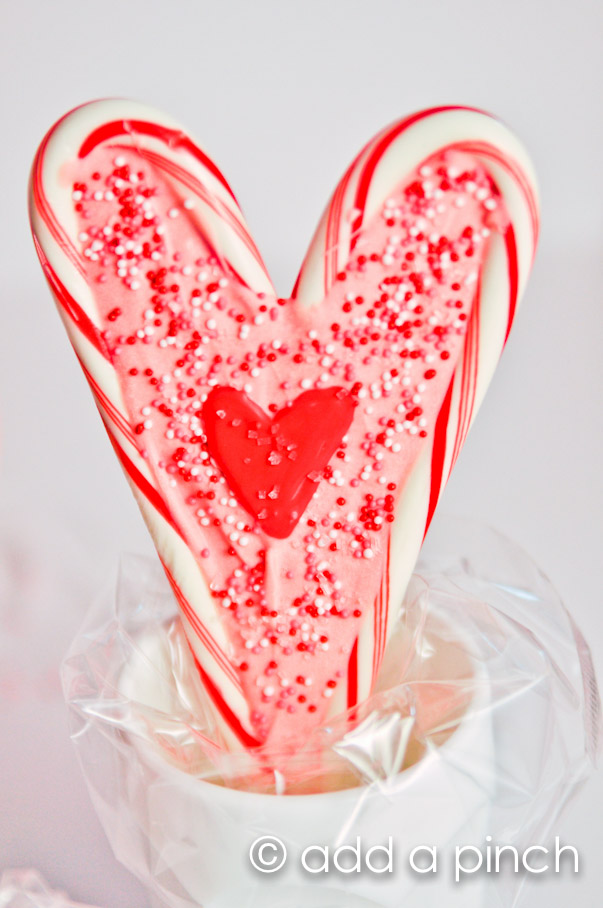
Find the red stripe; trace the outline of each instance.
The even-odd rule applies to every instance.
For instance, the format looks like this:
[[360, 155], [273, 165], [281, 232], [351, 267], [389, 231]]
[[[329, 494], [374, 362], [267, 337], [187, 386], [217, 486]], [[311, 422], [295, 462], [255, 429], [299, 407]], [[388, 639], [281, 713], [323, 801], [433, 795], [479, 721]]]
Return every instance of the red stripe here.
[[205, 166], [222, 185], [236, 202], [236, 198], [225, 178], [210, 158], [182, 131], [173, 129], [151, 122], [139, 120], [116, 120], [102, 125], [88, 135], [81, 146], [78, 155], [81, 159], [90, 153], [102, 142], [120, 135], [146, 135], [157, 138], [173, 149], [182, 149], [188, 152]]
[[383, 587], [381, 583], [379, 592], [375, 600], [373, 620], [374, 649], [373, 672], [373, 681], [375, 676], [375, 667], [379, 660], [380, 637], [381, 610], [383, 591]]
[[517, 249], [514, 231], [510, 223], [505, 233], [505, 242], [508, 260], [509, 292], [509, 313], [507, 326], [504, 343], [506, 343], [514, 320], [518, 296], [518, 262]]
[[325, 236], [324, 273], [324, 277], [323, 282], [325, 294], [326, 295], [336, 275], [337, 269], [337, 240], [342, 199], [343, 189], [342, 183], [340, 183], [337, 188], [331, 204], [329, 208]]
[[391, 545], [391, 533], [387, 540], [387, 548], [386, 563], [384, 575], [384, 587], [385, 585], [384, 598], [385, 607], [382, 611], [382, 635], [380, 661], [383, 658], [385, 650], [390, 598], [390, 567]]
[[[229, 225], [241, 238], [246, 244], [264, 271], [270, 281], [263, 260], [242, 224], [236, 220], [232, 214], [225, 207], [223, 213], [214, 205], [211, 197], [197, 180], [180, 167], [153, 152], [144, 151], [139, 149], [139, 154], [158, 167], [164, 170], [186, 185], [207, 204], [221, 218], [226, 222], [231, 221]], [[215, 257], [227, 273], [229, 270], [234, 279], [244, 287], [249, 288], [248, 284], [229, 261], [225, 260], [220, 252], [213, 244], [207, 231], [203, 235], [203, 240], [208, 248], [211, 255]]]
[[501, 153], [499, 149], [489, 143], [473, 141], [467, 141], [454, 146], [462, 150], [485, 157], [491, 158], [510, 174], [519, 185], [523, 193], [530, 212], [535, 253], [539, 229], [539, 218], [538, 205], [531, 184], [518, 163]]
[[128, 421], [114, 405], [98, 384], [92, 375], [87, 369], [76, 350], [76, 355], [83, 371], [90, 385], [99, 405], [103, 408], [107, 415], [115, 425], [134, 447], [137, 448], [137, 441], [135, 436]]
[[477, 109], [460, 106], [440, 106], [416, 113], [394, 124], [377, 144], [364, 167], [357, 188], [355, 206], [360, 212], [355, 221], [352, 230], [352, 236], [351, 249], [355, 246], [358, 232], [363, 222], [364, 210], [373, 175], [383, 155], [395, 139], [411, 126], [427, 117], [445, 112], [457, 110], [469, 110], [491, 116]]
[[372, 670], [372, 683], [374, 684], [384, 655], [386, 640], [388, 609], [390, 592], [389, 587], [390, 555], [391, 535], [387, 542], [387, 547], [386, 562], [383, 573], [379, 593], [375, 602], [374, 627], [374, 654]]
[[462, 447], [470, 426], [476, 392], [479, 345], [479, 318], [480, 296], [480, 283], [475, 295], [465, 343], [462, 367], [462, 382], [456, 436], [451, 460], [449, 474], [454, 465]]
[[436, 422], [432, 455], [430, 499], [425, 527], [425, 534], [428, 529], [436, 507], [443, 484], [442, 480], [446, 453], [446, 439], [448, 422], [451, 404], [454, 379], [454, 375], [450, 383]]
[[209, 675], [203, 668], [191, 646], [191, 652], [203, 684], [218, 710], [224, 719], [226, 723], [245, 747], [250, 748], [255, 748], [260, 746], [261, 742], [250, 734], [243, 726], [226, 702], [215, 684], [214, 684]]
[[303, 265], [298, 274], [290, 295], [290, 299], [292, 300], [296, 299], [304, 268], [303, 269]]
[[207, 630], [190, 605], [166, 564], [162, 561], [165, 572], [184, 615], [197, 635], [200, 641], [214, 659], [221, 669], [229, 678], [235, 687], [242, 693], [240, 681], [232, 665], [213, 637]]
[[[351, 178], [356, 161], [354, 161], [344, 175], [333, 194], [326, 213], [325, 236], [325, 247], [323, 255], [323, 263], [324, 273], [323, 284], [326, 294], [334, 280], [329, 277], [329, 256], [333, 260], [334, 255], [335, 266], [331, 262], [331, 270], [336, 274], [337, 267], [338, 239], [339, 225], [341, 217], [341, 209], [346, 189]], [[291, 300], [296, 299], [300, 284], [311, 256], [314, 244], [311, 244], [300, 269], [290, 296]], [[337, 219], [332, 213], [337, 210]]]
[[374, 603], [373, 628], [373, 636], [374, 640], [373, 645], [372, 684], [374, 683], [377, 671], [377, 667], [380, 662], [380, 654], [381, 634], [380, 630], [381, 624], [381, 612], [383, 589], [381, 584], [379, 591]]
[[[75, 249], [56, 218], [46, 198], [43, 185], [43, 172], [44, 158], [47, 147], [55, 131], [70, 114], [66, 114], [47, 133], [39, 147], [33, 162], [31, 174], [31, 190], [33, 205], [54, 239], [78, 272], [84, 276], [86, 275]], [[34, 233], [34, 242], [40, 256], [39, 246], [32, 226], [32, 233]]]
[[466, 399], [463, 408], [463, 414], [462, 433], [450, 467], [451, 470], [459, 455], [468, 432], [472, 416], [476, 390], [479, 336], [478, 332], [479, 318], [479, 304], [477, 296], [473, 308], [469, 329], [469, 339], [467, 366], [468, 378], [466, 393]]
[[155, 509], [181, 538], [183, 538], [164, 500], [156, 490], [136, 467], [118, 443], [109, 429], [106, 427], [111, 442], [121, 464], [123, 468], [131, 480]]
[[347, 705], [349, 709], [355, 706], [358, 701], [358, 638], [356, 638], [350, 656], [348, 667]]
[[243, 222], [222, 202], [216, 199], [215, 195], [211, 193], [191, 174], [185, 168], [157, 153], [144, 149], [138, 149], [141, 156], [186, 186], [204, 201], [220, 218], [226, 222], [240, 238], [260, 265], [266, 271], [264, 263], [257, 247]]
[[[348, 184], [356, 170], [360, 161], [369, 151], [373, 146], [374, 150], [369, 155], [362, 171], [356, 192], [354, 207], [361, 211], [351, 226], [350, 249], [354, 248], [363, 222], [364, 210], [372, 177], [380, 159], [391, 143], [406, 129], [423, 118], [443, 112], [458, 110], [466, 110], [479, 113], [491, 117], [487, 113], [477, 108], [458, 106], [442, 106], [429, 109], [412, 115], [396, 123], [391, 127], [385, 129], [362, 148], [349, 167], [334, 195], [331, 205], [335, 203], [335, 196], [342, 183]], [[310, 255], [307, 255], [301, 268], [291, 294], [291, 298], [295, 300]], [[325, 282], [327, 291], [331, 286]], [[330, 249], [327, 244], [326, 255]]]
[[471, 336], [470, 326], [467, 334], [463, 350], [462, 360], [460, 356], [453, 374], [455, 378], [459, 373], [461, 377], [461, 384], [457, 417], [457, 421], [455, 439], [452, 454], [451, 462], [454, 463], [459, 447], [463, 424], [465, 408], [467, 397], [466, 392], [466, 388], [469, 377], [468, 361], [470, 348]]
[[327, 235], [327, 247], [325, 254], [331, 253], [331, 265], [332, 273], [328, 278], [325, 274], [325, 292], [328, 292], [338, 272], [339, 238], [343, 207], [345, 196], [354, 171], [354, 164], [348, 168], [348, 169], [341, 180], [334, 195], [330, 219], [330, 231]]
[[87, 314], [71, 295], [59, 278], [48, 261], [37, 239], [34, 234], [34, 243], [45, 275], [55, 298], [80, 331], [105, 359], [110, 360], [108, 351], [99, 331]]
[[465, 432], [465, 437], [468, 432], [473, 416], [478, 379], [479, 365], [480, 335], [481, 293], [481, 276], [479, 277], [477, 286], [475, 299], [473, 306], [473, 371], [471, 391], [471, 403], [469, 409], [467, 425]]

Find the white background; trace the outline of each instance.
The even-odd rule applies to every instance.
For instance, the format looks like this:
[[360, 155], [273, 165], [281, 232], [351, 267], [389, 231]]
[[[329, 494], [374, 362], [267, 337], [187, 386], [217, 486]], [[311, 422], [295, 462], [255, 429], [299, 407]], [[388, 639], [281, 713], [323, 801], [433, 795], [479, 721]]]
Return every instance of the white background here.
[[[541, 180], [543, 233], [539, 255], [511, 341], [443, 500], [443, 509], [485, 520], [521, 543], [554, 581], [590, 643], [603, 680], [603, 623], [601, 619], [601, 359], [603, 348], [601, 284], [601, 9], [599, 2], [534, 0], [430, 2], [423, 0], [205, 2], [0, 0], [0, 79], [2, 126], [0, 181], [1, 330], [0, 353], [2, 462], [0, 476], [2, 507], [0, 641], [0, 867], [34, 864], [78, 899], [113, 908], [144, 908], [143, 890], [113, 860], [89, 803], [68, 741], [55, 668], [92, 595], [114, 569], [120, 550], [152, 550], [44, 283], [28, 233], [25, 199], [29, 162], [46, 129], [71, 106], [99, 96], [130, 96], [164, 109], [185, 123], [218, 163], [237, 194], [281, 294], [286, 296], [324, 203], [353, 154], [376, 130], [404, 113], [439, 103], [462, 103], [492, 110], [516, 130], [533, 156]], [[600, 905], [603, 886], [603, 774], [598, 775], [558, 824], [557, 834], [580, 849], [583, 865], [579, 879], [539, 878], [525, 904], [533, 908]]]

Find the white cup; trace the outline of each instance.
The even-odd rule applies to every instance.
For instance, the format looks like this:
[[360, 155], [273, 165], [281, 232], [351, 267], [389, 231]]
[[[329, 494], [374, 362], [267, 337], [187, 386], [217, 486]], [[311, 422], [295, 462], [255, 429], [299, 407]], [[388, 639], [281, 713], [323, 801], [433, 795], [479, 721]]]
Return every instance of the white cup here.
[[[439, 746], [431, 746], [417, 762], [385, 782], [315, 794], [282, 795], [248, 792], [203, 781], [170, 764], [155, 746], [132, 737], [119, 756], [122, 796], [129, 808], [128, 842], [119, 843], [117, 830], [106, 829], [118, 859], [137, 852], [131, 867], [151, 886], [155, 906], [174, 908], [382, 908], [483, 908], [485, 877], [479, 873], [454, 883], [454, 853], [457, 845], [483, 845], [488, 830], [495, 779], [495, 768], [489, 686], [482, 662], [473, 655], [475, 644], [447, 622], [447, 633], [464, 649], [473, 679], [472, 698], [454, 732]], [[119, 686], [129, 697], [157, 708], [147, 687], [141, 688], [137, 660], [124, 668]], [[336, 867], [336, 852], [341, 844], [356, 847], [360, 841], [360, 872], [343, 872]], [[410, 853], [419, 846], [430, 846], [414, 856], [416, 867], [434, 866], [430, 855], [437, 854], [436, 872], [421, 873], [409, 866]], [[327, 864], [329, 871], [313, 873], [302, 865], [302, 855], [309, 846], [319, 846], [306, 855], [306, 864], [313, 868]], [[354, 852], [337, 853], [340, 866], [356, 865]], [[254, 862], [268, 864], [266, 873], [254, 867], [249, 853], [253, 842], [268, 837], [254, 847]], [[273, 873], [283, 854], [276, 838], [287, 849], [286, 863]], [[438, 655], [436, 650], [429, 662], [438, 678]], [[387, 864], [391, 852], [393, 871], [375, 872]], [[388, 852], [369, 849], [383, 845]], [[140, 841], [131, 841], [133, 828]]]

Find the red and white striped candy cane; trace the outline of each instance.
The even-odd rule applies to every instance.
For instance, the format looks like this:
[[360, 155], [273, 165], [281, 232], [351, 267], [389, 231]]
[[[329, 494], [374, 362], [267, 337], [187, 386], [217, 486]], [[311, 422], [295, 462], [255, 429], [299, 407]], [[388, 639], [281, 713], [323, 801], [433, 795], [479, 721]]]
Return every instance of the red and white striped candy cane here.
[[33, 162], [30, 187], [30, 217], [37, 251], [72, 344], [88, 380], [109, 437], [152, 536], [178, 602], [203, 680], [218, 705], [216, 712], [225, 740], [252, 745], [257, 744], [249, 722], [248, 709], [236, 674], [227, 656], [228, 642], [214, 612], [203, 577], [171, 514], [170, 504], [158, 488], [146, 460], [141, 455], [119, 384], [100, 333], [97, 305], [86, 278], [77, 241], [78, 228], [74, 218], [71, 185], [62, 180], [61, 169], [66, 161], [85, 157], [98, 143], [110, 141], [117, 148], [134, 148], [171, 180], [190, 191], [202, 203], [195, 212], [225, 271], [259, 293], [274, 294], [272, 284], [229, 185], [210, 159], [171, 118], [143, 105], [118, 99], [88, 103], [66, 115], [46, 134]]
[[479, 159], [493, 176], [509, 215], [509, 223], [503, 236], [493, 238], [479, 286], [462, 355], [452, 377], [430, 445], [424, 450], [405, 486], [398, 504], [391, 536], [389, 566], [375, 610], [375, 621], [363, 624], [356, 653], [357, 688], [349, 702], [367, 697], [423, 540], [439, 500], [505, 346], [534, 259], [539, 231], [539, 212], [536, 181], [531, 162], [519, 141], [501, 122], [486, 113], [472, 108], [447, 106], [418, 112], [393, 124], [370, 141], [352, 163], [335, 190], [316, 231], [293, 292], [300, 304], [310, 307], [325, 297], [350, 258], [358, 232], [405, 176], [431, 156], [446, 149], [464, 150]]

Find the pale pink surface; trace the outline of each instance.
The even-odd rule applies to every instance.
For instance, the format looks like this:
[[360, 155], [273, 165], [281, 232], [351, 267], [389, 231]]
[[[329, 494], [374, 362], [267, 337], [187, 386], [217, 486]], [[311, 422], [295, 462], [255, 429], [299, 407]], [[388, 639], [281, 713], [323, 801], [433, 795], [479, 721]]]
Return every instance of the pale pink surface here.
[[[305, 311], [294, 303], [256, 294], [225, 272], [196, 223], [194, 201], [179, 197], [158, 172], [128, 151], [99, 148], [64, 174], [74, 185], [74, 204], [79, 211], [82, 259], [103, 320], [103, 337], [120, 380], [132, 427], [177, 525], [200, 563], [212, 592], [220, 599], [233, 650], [229, 655], [240, 676], [257, 738], [277, 740], [316, 723], [344, 674], [363, 614], [377, 599], [387, 574], [389, 521], [404, 480], [433, 428], [462, 345], [491, 230], [506, 226], [500, 198], [483, 168], [467, 155], [449, 151], [409, 177], [362, 230], [347, 269], [322, 303]], [[287, 540], [269, 538], [232, 496], [205, 448], [199, 410], [206, 395], [217, 383], [241, 389], [265, 411], [278, 409], [308, 388], [344, 386], [360, 401], [344, 442], [301, 519]], [[137, 229], [129, 241], [112, 229], [126, 211]]]

